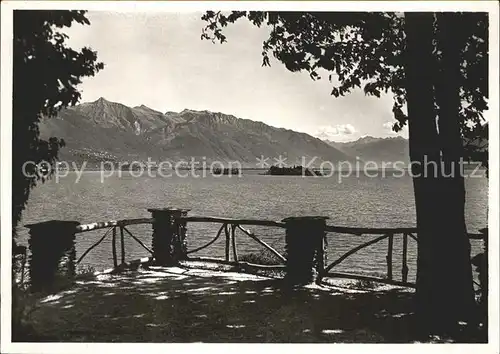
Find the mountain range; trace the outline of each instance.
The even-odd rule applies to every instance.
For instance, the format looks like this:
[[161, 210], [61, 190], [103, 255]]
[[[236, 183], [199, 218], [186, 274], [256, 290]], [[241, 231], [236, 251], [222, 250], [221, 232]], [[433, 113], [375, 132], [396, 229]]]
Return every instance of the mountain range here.
[[401, 136], [384, 138], [378, 138], [367, 136], [354, 141], [348, 142], [337, 142], [325, 140], [327, 143], [350, 156], [357, 157], [364, 162], [372, 161], [376, 163], [380, 166], [382, 162], [392, 162], [401, 161], [408, 165], [409, 161], [409, 141]]
[[64, 109], [57, 117], [41, 120], [40, 133], [43, 138], [54, 136], [65, 139], [66, 146], [61, 149], [59, 156], [60, 160], [80, 163], [85, 160], [89, 166], [98, 166], [101, 161], [146, 161], [148, 157], [155, 161], [169, 161], [174, 162], [193, 158], [197, 161], [219, 161], [225, 163], [238, 160], [244, 167], [256, 167], [257, 158], [268, 157], [267, 163], [272, 164], [280, 155], [286, 159], [286, 165], [301, 164], [303, 156], [307, 164], [315, 156], [314, 166], [318, 166], [323, 160], [335, 163], [342, 161], [355, 161], [354, 157], [342, 150], [310, 135], [286, 129], [273, 127], [260, 122], [238, 118], [232, 115], [207, 111], [198, 111], [186, 109], [181, 112], [159, 112], [143, 105], [132, 107], [100, 98], [93, 102], [85, 103]]

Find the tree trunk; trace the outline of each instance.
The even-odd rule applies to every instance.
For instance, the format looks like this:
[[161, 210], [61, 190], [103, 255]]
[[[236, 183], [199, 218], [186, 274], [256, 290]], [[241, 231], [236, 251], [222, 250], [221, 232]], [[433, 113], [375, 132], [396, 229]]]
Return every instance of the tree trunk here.
[[[438, 136], [435, 119], [432, 70], [428, 70], [432, 67], [432, 51], [433, 21], [432, 14], [406, 13], [405, 18], [406, 47], [405, 60], [406, 87], [408, 114], [410, 157], [412, 167], [418, 235], [416, 310], [420, 326], [425, 328], [431, 321], [433, 302], [433, 285], [435, 281], [433, 275], [432, 262], [434, 258], [432, 241], [438, 237], [435, 231], [439, 209], [434, 199], [436, 190], [434, 181], [429, 177], [436, 172], [435, 167], [430, 164], [424, 170], [426, 158], [430, 163], [439, 161]], [[427, 179], [424, 175], [424, 171], [429, 175]]]
[[460, 129], [460, 110], [461, 106], [460, 93], [460, 53], [466, 39], [461, 33], [461, 15], [457, 13], [439, 13], [437, 17], [437, 44], [442, 54], [435, 73], [436, 102], [439, 108], [439, 116], [438, 123], [441, 149], [442, 153], [443, 176], [440, 187], [443, 215], [442, 228], [440, 241], [437, 245], [447, 257], [441, 260], [440, 266], [444, 277], [440, 284], [441, 288], [447, 289], [447, 293], [443, 293], [442, 303], [448, 305], [442, 309], [448, 312], [457, 321], [470, 321], [474, 312], [475, 303], [470, 258], [470, 246], [465, 221], [465, 188], [462, 168], [463, 146]]
[[[470, 290], [472, 286], [468, 242], [465, 231], [464, 212], [464, 195], [463, 178], [446, 178], [441, 168], [441, 156], [447, 160], [455, 160], [458, 151], [456, 126], [458, 115], [449, 120], [442, 120], [437, 128], [434, 91], [436, 62], [433, 57], [434, 13], [406, 13], [405, 18], [405, 29], [407, 40], [405, 63], [407, 102], [409, 122], [410, 156], [412, 167], [417, 219], [418, 238], [416, 310], [421, 330], [428, 332], [445, 332], [459, 320], [468, 320], [470, 312]], [[446, 91], [446, 95], [458, 95], [458, 90], [446, 84], [440, 94]], [[450, 109], [456, 102], [449, 103]], [[449, 76], [457, 75], [450, 71]], [[442, 154], [442, 148], [447, 155]]]

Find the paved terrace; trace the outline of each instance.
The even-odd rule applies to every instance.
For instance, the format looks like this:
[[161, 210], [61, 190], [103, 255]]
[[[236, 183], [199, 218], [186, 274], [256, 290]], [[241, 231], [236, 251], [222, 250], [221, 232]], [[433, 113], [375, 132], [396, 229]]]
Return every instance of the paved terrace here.
[[366, 290], [353, 290], [354, 281], [338, 280], [331, 287], [312, 285], [294, 290], [282, 290], [282, 280], [239, 273], [172, 267], [151, 267], [134, 271], [128, 271], [118, 274], [102, 274], [78, 281], [74, 288], [40, 299], [29, 317], [42, 341], [149, 342], [359, 342], [410, 342], [409, 333], [412, 291], [390, 286], [381, 286]]

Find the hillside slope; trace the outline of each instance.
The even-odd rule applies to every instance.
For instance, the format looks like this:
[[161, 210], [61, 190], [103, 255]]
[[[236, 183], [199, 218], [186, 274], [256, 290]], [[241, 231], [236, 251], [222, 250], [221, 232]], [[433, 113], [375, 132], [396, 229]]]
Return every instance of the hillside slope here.
[[174, 162], [179, 160], [218, 161], [225, 163], [238, 160], [244, 167], [256, 167], [257, 159], [263, 156], [269, 158], [268, 163], [272, 164], [280, 155], [285, 157], [287, 165], [307, 163], [314, 159], [314, 165], [318, 166], [322, 161], [338, 162], [352, 159], [344, 153], [322, 141], [307, 134], [270, 126], [263, 123], [235, 117], [231, 115], [206, 111], [195, 111], [186, 109], [181, 112], [170, 112], [162, 113], [145, 106], [130, 107], [101, 98], [94, 102], [86, 103], [63, 110], [58, 117], [44, 120], [40, 126], [41, 136], [46, 137], [55, 136], [65, 139], [67, 146], [62, 149], [60, 156], [62, 160], [80, 162], [84, 160], [94, 163], [104, 160], [127, 161], [135, 160], [144, 161], [149, 157], [155, 161], [166, 160]]
[[341, 143], [328, 141], [329, 144], [350, 156], [354, 158], [357, 157], [365, 162], [372, 161], [381, 166], [382, 162], [393, 162], [401, 161], [407, 165], [409, 162], [409, 145], [408, 140], [402, 137], [376, 138], [369, 136], [367, 136], [352, 142], [347, 142]]

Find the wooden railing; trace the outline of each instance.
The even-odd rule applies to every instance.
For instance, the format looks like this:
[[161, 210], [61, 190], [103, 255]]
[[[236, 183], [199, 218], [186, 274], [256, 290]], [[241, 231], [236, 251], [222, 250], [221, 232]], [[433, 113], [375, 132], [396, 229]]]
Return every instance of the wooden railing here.
[[[55, 221], [29, 225], [31, 238], [30, 245], [32, 256], [30, 264], [30, 277], [35, 278], [35, 285], [39, 285], [51, 279], [54, 269], [48, 269], [46, 264], [56, 264], [47, 257], [67, 258], [71, 262], [78, 264], [111, 234], [111, 249], [114, 269], [126, 265], [125, 242], [126, 237], [131, 238], [151, 255], [145, 261], [160, 265], [172, 265], [184, 261], [195, 261], [214, 262], [238, 266], [239, 270], [244, 270], [245, 266], [258, 269], [281, 270], [285, 272], [285, 277], [289, 276], [299, 282], [306, 282], [310, 280], [312, 268], [316, 270], [316, 281], [321, 282], [323, 278], [338, 277], [376, 281], [400, 286], [415, 287], [408, 279], [408, 239], [418, 242], [417, 228], [357, 228], [326, 225], [324, 217], [307, 217], [289, 218], [279, 221], [256, 219], [241, 219], [201, 216], [188, 216], [188, 210], [168, 208], [164, 209], [148, 209], [154, 217], [101, 222], [83, 225], [75, 222]], [[359, 251], [387, 239], [386, 270], [386, 278], [350, 273], [335, 272], [331, 270]], [[372, 235], [377, 237], [352, 248], [336, 259], [327, 264], [326, 260], [328, 253], [326, 247], [328, 233], [358, 236]], [[280, 264], [268, 265], [245, 262], [240, 259], [237, 246], [241, 234], [255, 242], [273, 254]], [[185, 247], [187, 223], [214, 223], [221, 224], [214, 238], [202, 246], [189, 250]], [[281, 253], [244, 226], [261, 226], [285, 229], [285, 245], [286, 254]], [[106, 229], [102, 237], [92, 245], [74, 262], [75, 254], [74, 240], [76, 234]], [[224, 234], [225, 240], [224, 259], [211, 257], [193, 257], [192, 255], [211, 246]], [[147, 246], [126, 227], [141, 224], [151, 224], [153, 228], [152, 247]], [[394, 238], [402, 236], [402, 255], [401, 280], [394, 280], [393, 264]], [[61, 243], [60, 252], [48, 251], [48, 245], [54, 246]], [[483, 239], [484, 234], [469, 234], [470, 239]], [[120, 264], [118, 258], [117, 241], [120, 236]], [[74, 274], [74, 265], [69, 265], [67, 271]], [[53, 237], [54, 243], [50, 243], [49, 237]], [[42, 235], [45, 239], [40, 243]]]
[[107, 230], [101, 238], [84, 252], [76, 262], [77, 265], [83, 260], [88, 253], [102, 243], [111, 232], [112, 236], [112, 243], [111, 241], [112, 249], [113, 265], [116, 269], [118, 265], [117, 248], [117, 229], [119, 230], [120, 236], [121, 264], [124, 264], [126, 256], [125, 249], [125, 233], [139, 244], [144, 249], [153, 255], [153, 251], [149, 248], [138, 238], [131, 233], [126, 227], [130, 225], [148, 224], [152, 224], [153, 219], [131, 219], [127, 220], [113, 221], [76, 226], [77, 233], [81, 233], [91, 231], [108, 228]]
[[[409, 270], [407, 258], [408, 252], [408, 237], [418, 242], [418, 239], [409, 231], [415, 229], [406, 229], [396, 228], [394, 229], [369, 229], [359, 230], [364, 232], [362, 233], [350, 233], [345, 230], [341, 233], [346, 233], [354, 235], [378, 235], [383, 232], [386, 233], [351, 249], [342, 255], [326, 267], [321, 274], [322, 277], [340, 277], [353, 278], [363, 280], [375, 280], [380, 282], [411, 287], [415, 287], [414, 283], [408, 282], [408, 274]], [[334, 272], [330, 272], [334, 267], [338, 265], [346, 259], [361, 250], [387, 239], [388, 241], [387, 245], [386, 266], [386, 278], [377, 278], [363, 275]], [[393, 279], [393, 261], [394, 239], [396, 235], [401, 235], [403, 243], [402, 254], [401, 282]]]
[[[345, 234], [355, 236], [380, 236], [354, 247], [321, 269], [317, 269], [319, 278], [332, 277], [339, 277], [378, 281], [379, 282], [415, 288], [415, 284], [408, 281], [408, 239], [418, 242], [416, 228], [357, 228], [326, 225], [325, 233]], [[285, 264], [287, 260], [285, 256], [259, 238], [251, 231], [242, 227], [242, 225], [265, 226], [269, 227], [286, 228], [286, 223], [281, 221], [254, 219], [241, 219], [201, 216], [189, 216], [179, 218], [186, 222], [197, 222], [218, 223], [222, 224], [214, 238], [204, 245], [188, 252], [190, 254], [200, 251], [215, 243], [219, 238], [224, 230], [226, 235], [225, 252], [225, 263], [234, 264], [245, 264], [259, 268], [285, 268], [281, 266], [265, 266], [238, 261], [235, 239], [235, 230], [240, 229], [249, 237], [272, 253]], [[388, 239], [386, 261], [386, 277], [382, 278], [350, 273], [334, 272], [330, 271], [345, 260], [359, 251], [387, 239]], [[393, 262], [394, 240], [398, 236], [402, 237], [402, 253], [401, 280], [395, 280], [393, 272]], [[198, 260], [221, 262], [222, 259], [197, 257]], [[470, 239], [483, 239], [483, 234], [468, 234]], [[229, 257], [231, 246], [234, 256], [231, 263]]]
[[[188, 251], [185, 253], [188, 255], [198, 252], [207, 248], [218, 240], [224, 230], [225, 240], [225, 258], [221, 259], [210, 257], [187, 257], [186, 260], [191, 260], [212, 262], [216, 262], [233, 265], [244, 266], [249, 266], [264, 269], [284, 269], [286, 261], [286, 257], [270, 245], [258, 237], [250, 230], [243, 227], [242, 225], [272, 226], [283, 227], [282, 223], [271, 221], [243, 219], [235, 219], [208, 217], [181, 217], [180, 219], [185, 222], [198, 223], [222, 223], [214, 238], [204, 245]], [[245, 236], [256, 242], [274, 255], [282, 264], [272, 265], [264, 265], [247, 262], [239, 260], [236, 233], [237, 229]]]
[[[319, 278], [332, 277], [339, 277], [378, 281], [380, 282], [411, 287], [415, 287], [414, 283], [408, 282], [408, 237], [417, 242], [416, 232], [416, 228], [358, 228], [334, 226], [325, 226], [325, 233], [331, 233], [346, 234], [356, 236], [382, 235], [373, 239], [351, 249], [321, 269], [317, 269]], [[241, 225], [268, 226], [282, 228], [286, 228], [286, 223], [278, 221], [249, 219], [237, 219], [214, 217], [198, 216], [182, 217], [182, 221], [191, 222], [200, 222], [221, 223], [222, 225], [214, 238], [206, 244], [187, 253], [190, 254], [204, 249], [215, 243], [224, 229], [226, 234], [225, 263], [233, 264], [238, 262], [235, 238], [235, 229], [240, 229], [248, 236], [272, 253], [285, 264], [287, 260], [285, 256], [260, 239], [249, 230], [243, 228]], [[354, 254], [365, 248], [385, 240], [388, 239], [388, 249], [386, 258], [387, 272], [386, 278], [371, 277], [366, 275], [335, 272], [331, 272], [332, 269]], [[394, 237], [400, 235], [403, 239], [402, 260], [401, 281], [394, 280], [393, 275], [393, 253]], [[282, 266], [265, 266], [243, 262], [241, 263], [258, 268], [285, 268]], [[197, 260], [216, 261], [223, 261], [219, 259], [198, 257]], [[229, 256], [231, 246], [234, 253], [233, 262], [230, 262]], [[481, 235], [470, 234], [471, 238], [480, 238]], [[232, 231], [229, 234], [229, 226]]]

